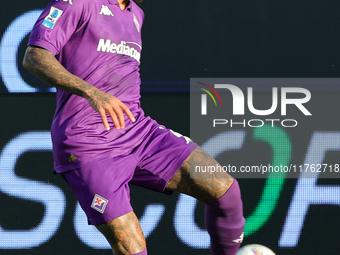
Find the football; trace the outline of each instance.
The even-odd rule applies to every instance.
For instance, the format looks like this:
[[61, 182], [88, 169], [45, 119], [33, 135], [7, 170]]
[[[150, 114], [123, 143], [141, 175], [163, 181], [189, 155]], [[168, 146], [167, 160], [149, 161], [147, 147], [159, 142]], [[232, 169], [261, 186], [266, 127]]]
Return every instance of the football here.
[[258, 244], [249, 244], [251, 245], [247, 245], [240, 248], [237, 254], [238, 255], [275, 255], [275, 253], [270, 249], [262, 245]]

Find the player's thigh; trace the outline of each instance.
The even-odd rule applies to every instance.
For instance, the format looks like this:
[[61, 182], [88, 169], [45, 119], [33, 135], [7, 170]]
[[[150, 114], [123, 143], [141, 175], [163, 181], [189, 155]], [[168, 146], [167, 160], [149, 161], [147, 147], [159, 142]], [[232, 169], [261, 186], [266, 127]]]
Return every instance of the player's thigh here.
[[221, 197], [229, 188], [233, 182], [234, 179], [227, 173], [222, 171], [214, 172], [208, 171], [209, 167], [215, 167], [220, 166], [219, 163], [200, 147], [196, 148], [184, 162], [167, 184], [166, 189], [190, 195], [204, 202], [210, 201]]
[[62, 174], [63, 179], [67, 182], [85, 213], [90, 224], [95, 225], [107, 222], [126, 214], [133, 210], [130, 203], [130, 191], [128, 183], [133, 176], [136, 163], [133, 156], [122, 156], [96, 162], [95, 164], [85, 165], [78, 169], [68, 172]]
[[125, 254], [135, 254], [145, 250], [146, 246], [146, 242], [139, 222], [134, 212], [132, 211], [113, 220], [102, 224], [96, 225], [97, 229], [104, 235], [110, 244], [113, 250], [116, 255]]
[[179, 134], [153, 121], [150, 126], [150, 132], [145, 136], [143, 141], [136, 149], [133, 153], [137, 161], [137, 166], [132, 179], [130, 183], [141, 187], [156, 191], [163, 192], [168, 194], [172, 192], [165, 190], [166, 185], [190, 154], [191, 149], [195, 148], [199, 145], [194, 144], [190, 139]]

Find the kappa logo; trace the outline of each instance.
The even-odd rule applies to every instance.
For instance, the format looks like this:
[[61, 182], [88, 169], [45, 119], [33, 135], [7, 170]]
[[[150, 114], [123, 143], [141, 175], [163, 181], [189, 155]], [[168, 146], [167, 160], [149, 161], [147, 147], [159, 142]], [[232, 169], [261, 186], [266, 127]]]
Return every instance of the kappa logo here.
[[239, 237], [238, 239], [233, 240], [233, 242], [238, 243], [242, 243], [242, 242], [244, 238], [244, 231]]
[[101, 10], [99, 14], [107, 16], [114, 16], [112, 12], [108, 7], [109, 6], [103, 5], [102, 4]]
[[108, 200], [102, 197], [97, 194], [96, 194], [93, 199], [91, 206], [91, 208], [92, 208], [99, 212], [103, 214], [108, 203]]
[[181, 134], [170, 129], [169, 129], [172, 134], [179, 138], [184, 138], [186, 142], [186, 144], [188, 144], [193, 141], [189, 138], [190, 137], [184, 136]]
[[[63, 0], [62, 1], [67, 2], [69, 2], [70, 5], [74, 5], [73, 4], [72, 0]], [[62, 0], [56, 0], [56, 1], [60, 1]]]

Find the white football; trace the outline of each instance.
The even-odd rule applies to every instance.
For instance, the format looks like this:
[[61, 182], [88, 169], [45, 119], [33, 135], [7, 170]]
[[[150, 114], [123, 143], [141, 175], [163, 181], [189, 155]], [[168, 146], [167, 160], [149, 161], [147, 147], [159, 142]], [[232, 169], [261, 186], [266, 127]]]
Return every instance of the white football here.
[[237, 254], [238, 255], [275, 255], [275, 253], [270, 249], [269, 248], [259, 244], [249, 244], [251, 245], [247, 245], [240, 248]]

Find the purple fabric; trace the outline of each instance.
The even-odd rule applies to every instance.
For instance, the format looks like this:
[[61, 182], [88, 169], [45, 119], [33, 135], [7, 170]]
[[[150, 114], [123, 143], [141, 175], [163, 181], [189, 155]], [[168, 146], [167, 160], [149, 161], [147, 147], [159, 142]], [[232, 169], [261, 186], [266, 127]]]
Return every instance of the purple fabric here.
[[76, 169], [72, 171], [61, 173], [62, 177], [66, 180], [87, 216], [89, 224], [96, 225], [110, 221], [132, 211], [130, 203], [130, 190], [128, 184], [129, 183], [153, 190], [165, 193], [172, 193], [165, 190], [166, 185], [182, 164], [187, 159], [190, 154], [190, 150], [198, 145], [189, 142], [183, 137], [179, 137], [175, 135], [168, 129], [160, 125], [155, 121], [147, 118], [149, 132], [144, 138], [141, 144], [134, 149], [129, 155], [123, 155], [89, 164], [82, 165], [81, 169]]
[[243, 214], [243, 207], [241, 199], [240, 189], [237, 181], [235, 179], [233, 184], [225, 194], [220, 198], [206, 203], [205, 212], [205, 224], [211, 238], [211, 255], [235, 255], [237, 252], [243, 239], [243, 232], [245, 221]]
[[147, 248], [144, 248], [146, 249], [141, 252], [134, 254], [135, 255], [147, 255]]
[[[73, 0], [71, 1], [52, 1], [43, 12], [33, 28], [28, 44], [41, 47], [50, 51], [68, 71], [100, 89], [117, 97], [127, 105], [138, 122], [133, 123], [126, 117], [126, 128], [122, 130], [116, 130], [110, 117], [109, 119], [111, 130], [106, 132], [99, 114], [92, 109], [86, 99], [60, 90], [57, 91], [57, 106], [51, 130], [53, 143], [54, 166], [57, 173], [78, 169], [82, 164], [86, 164], [125, 154], [131, 151], [131, 147], [140, 144], [148, 130], [144, 126], [144, 114], [140, 106], [140, 78], [139, 69], [142, 44], [141, 39], [141, 30], [144, 18], [144, 13], [132, 0], [125, 10], [121, 10], [117, 0]], [[72, 156], [72, 160], [68, 159]]]

